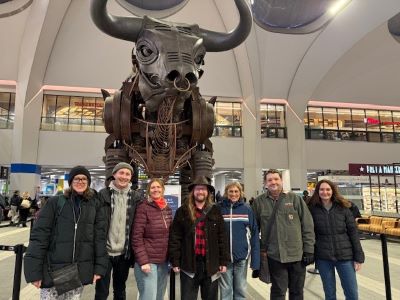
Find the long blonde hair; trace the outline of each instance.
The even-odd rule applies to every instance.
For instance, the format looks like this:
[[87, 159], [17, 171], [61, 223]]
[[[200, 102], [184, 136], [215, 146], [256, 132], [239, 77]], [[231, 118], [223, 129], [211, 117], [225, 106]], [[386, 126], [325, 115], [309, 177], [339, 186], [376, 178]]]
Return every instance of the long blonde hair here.
[[[190, 220], [191, 218], [192, 222], [195, 222], [196, 218], [196, 208], [194, 196], [194, 188], [193, 188], [188, 197], [187, 204], [189, 212]], [[208, 188], [208, 195], [205, 201], [204, 209], [212, 205], [213, 201], [213, 197], [211, 192], [210, 192]]]

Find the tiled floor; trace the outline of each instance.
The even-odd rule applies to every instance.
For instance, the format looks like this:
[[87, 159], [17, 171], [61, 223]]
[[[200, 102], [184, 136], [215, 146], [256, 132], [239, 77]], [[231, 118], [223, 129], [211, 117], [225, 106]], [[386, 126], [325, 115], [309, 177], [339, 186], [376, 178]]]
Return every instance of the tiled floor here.
[[[379, 239], [370, 239], [361, 241], [366, 255], [366, 261], [361, 270], [357, 276], [358, 280], [360, 300], [369, 299], [377, 300], [386, 299], [381, 250], [381, 244]], [[6, 300], [11, 299], [14, 274], [15, 257], [13, 252], [8, 252], [0, 251], [0, 300]], [[398, 284], [400, 281], [400, 243], [396, 243], [388, 242], [389, 261], [392, 287], [392, 299], [400, 299], [400, 288]], [[19, 228], [11, 227], [9, 228], [0, 228], [0, 245], [13, 245], [21, 243], [27, 243], [29, 236], [29, 228]], [[250, 278], [251, 272], [248, 272], [248, 295], [247, 299], [269, 299], [269, 286], [256, 279]], [[318, 275], [314, 275], [307, 273], [305, 287], [305, 299], [323, 299], [323, 294], [321, 281]], [[25, 280], [22, 278], [20, 299], [23, 300], [39, 299], [38, 294], [38, 290], [31, 285], [26, 284]], [[128, 299], [137, 299], [137, 294], [136, 286], [132, 271], [127, 283]], [[87, 286], [84, 291], [83, 300], [94, 299], [94, 290], [93, 286]], [[344, 299], [339, 279], [337, 281], [338, 299]], [[176, 299], [179, 299], [179, 285], [177, 281], [177, 295]]]

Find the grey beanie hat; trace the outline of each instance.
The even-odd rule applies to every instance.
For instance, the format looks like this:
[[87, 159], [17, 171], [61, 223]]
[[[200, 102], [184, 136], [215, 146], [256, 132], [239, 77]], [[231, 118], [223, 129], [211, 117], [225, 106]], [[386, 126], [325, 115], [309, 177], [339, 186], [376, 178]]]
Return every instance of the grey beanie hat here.
[[121, 162], [116, 165], [115, 166], [112, 171], [112, 174], [114, 174], [121, 169], [129, 169], [131, 172], [132, 175], [134, 173], [133, 169], [131, 165], [125, 162]]

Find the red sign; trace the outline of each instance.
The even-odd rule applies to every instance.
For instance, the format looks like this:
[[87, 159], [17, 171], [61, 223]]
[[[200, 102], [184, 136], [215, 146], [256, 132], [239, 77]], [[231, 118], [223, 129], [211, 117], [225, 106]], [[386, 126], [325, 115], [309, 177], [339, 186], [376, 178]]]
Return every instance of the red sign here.
[[389, 121], [379, 122], [379, 120], [372, 118], [366, 118], [365, 121], [365, 123], [372, 125], [380, 125], [378, 124], [385, 125], [391, 125], [400, 126], [400, 122], [398, 121], [394, 121], [396, 122]]
[[349, 174], [352, 175], [358, 175], [356, 176], [363, 175], [400, 175], [400, 164], [396, 165], [388, 164], [390, 165], [368, 164], [349, 164]]

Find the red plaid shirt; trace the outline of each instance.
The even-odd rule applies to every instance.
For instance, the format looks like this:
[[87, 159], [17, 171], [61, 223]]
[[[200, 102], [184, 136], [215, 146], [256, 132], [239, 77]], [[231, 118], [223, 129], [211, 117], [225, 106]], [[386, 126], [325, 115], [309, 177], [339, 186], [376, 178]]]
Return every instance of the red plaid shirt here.
[[[206, 247], [205, 226], [205, 220], [198, 222], [195, 229], [195, 235], [196, 239], [195, 240], [195, 254], [198, 255], [202, 256], [206, 256]], [[203, 211], [197, 208], [196, 209], [195, 215], [197, 219], [198, 218], [203, 215]]]

